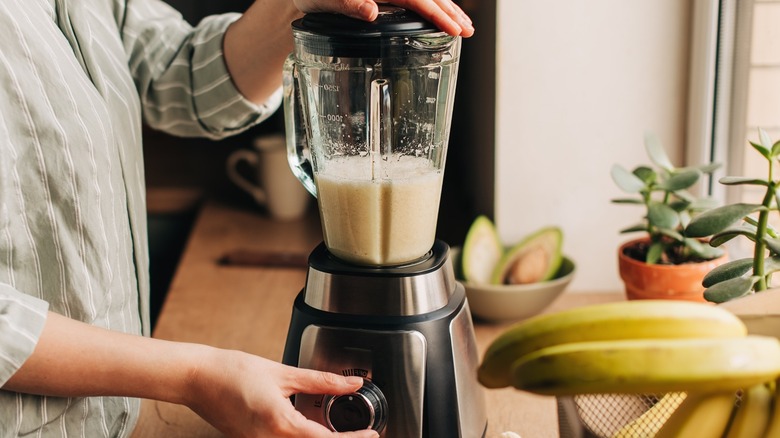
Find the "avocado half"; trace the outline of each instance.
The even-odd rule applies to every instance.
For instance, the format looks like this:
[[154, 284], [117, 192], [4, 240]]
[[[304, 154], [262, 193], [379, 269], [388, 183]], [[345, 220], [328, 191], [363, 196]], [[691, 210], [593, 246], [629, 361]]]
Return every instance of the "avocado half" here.
[[493, 284], [526, 284], [550, 280], [554, 277], [560, 268], [563, 259], [562, 252], [563, 233], [559, 227], [545, 227], [528, 236], [505, 253], [493, 270], [490, 281]]
[[461, 255], [461, 266], [463, 278], [470, 283], [479, 284], [489, 284], [495, 267], [504, 252], [495, 226], [491, 220], [482, 214], [474, 220], [467, 233]]

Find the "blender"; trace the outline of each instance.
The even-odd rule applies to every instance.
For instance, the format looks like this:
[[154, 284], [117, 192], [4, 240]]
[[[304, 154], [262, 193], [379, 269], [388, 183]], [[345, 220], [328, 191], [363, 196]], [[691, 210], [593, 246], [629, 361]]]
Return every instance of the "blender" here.
[[364, 386], [355, 393], [341, 396], [298, 394], [293, 399], [296, 408], [307, 417], [337, 432], [373, 428], [384, 438], [445, 437], [484, 437], [487, 425], [484, 395], [476, 379], [478, 357], [471, 317], [463, 286], [456, 281], [448, 246], [435, 235], [460, 51], [460, 38], [447, 35], [413, 13], [398, 7], [380, 4], [379, 16], [373, 23], [328, 13], [311, 13], [292, 23], [295, 47], [284, 66], [284, 105], [289, 163], [295, 175], [318, 201], [324, 240], [310, 255], [305, 286], [295, 300], [283, 358], [285, 364], [364, 378]]

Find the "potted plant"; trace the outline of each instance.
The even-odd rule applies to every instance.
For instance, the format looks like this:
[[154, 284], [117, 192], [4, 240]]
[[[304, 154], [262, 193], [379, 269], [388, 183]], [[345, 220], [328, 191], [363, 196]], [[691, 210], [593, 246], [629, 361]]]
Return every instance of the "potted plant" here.
[[630, 171], [617, 164], [611, 168], [611, 177], [620, 189], [632, 196], [628, 198], [612, 199], [614, 203], [644, 206], [645, 213], [639, 223], [623, 229], [621, 233], [642, 232], [645, 236], [622, 244], [618, 251], [619, 273], [625, 285], [627, 299], [681, 299], [704, 302], [702, 280], [710, 270], [728, 261], [724, 250], [709, 245], [701, 239], [688, 235], [686, 228], [693, 217], [713, 207], [715, 203], [709, 198], [697, 198], [688, 190], [700, 181], [703, 175], [710, 174], [720, 166], [715, 163], [689, 167], [675, 167], [655, 136], [648, 134], [645, 138], [645, 149], [652, 165], [641, 165]]
[[727, 205], [710, 210], [691, 221], [686, 228], [686, 234], [690, 236], [711, 236], [710, 245], [718, 247], [739, 236], [749, 239], [754, 245], [752, 257], [734, 260], [712, 270], [703, 280], [703, 286], [707, 288], [704, 294], [705, 299], [712, 302], [721, 303], [770, 288], [772, 275], [780, 269], [780, 235], [769, 223], [771, 213], [778, 210], [778, 190], [780, 180], [775, 179], [774, 171], [780, 157], [780, 141], [773, 142], [763, 129], [759, 129], [759, 143], [750, 142], [751, 146], [767, 161], [767, 175], [765, 179], [748, 177], [724, 177], [718, 181], [725, 185], [751, 185], [764, 187], [765, 191], [761, 204], [739, 203]]

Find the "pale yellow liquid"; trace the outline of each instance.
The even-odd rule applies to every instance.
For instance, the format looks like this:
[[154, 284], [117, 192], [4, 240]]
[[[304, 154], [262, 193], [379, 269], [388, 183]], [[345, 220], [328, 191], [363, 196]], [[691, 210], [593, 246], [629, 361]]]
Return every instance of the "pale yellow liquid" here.
[[316, 175], [318, 201], [326, 246], [337, 257], [354, 263], [366, 265], [396, 265], [415, 260], [425, 255], [432, 247], [435, 236], [443, 172], [429, 168], [427, 159], [403, 156], [382, 163], [382, 174], [390, 175], [390, 179], [376, 179], [372, 182], [367, 158], [347, 157], [329, 161], [326, 168]]

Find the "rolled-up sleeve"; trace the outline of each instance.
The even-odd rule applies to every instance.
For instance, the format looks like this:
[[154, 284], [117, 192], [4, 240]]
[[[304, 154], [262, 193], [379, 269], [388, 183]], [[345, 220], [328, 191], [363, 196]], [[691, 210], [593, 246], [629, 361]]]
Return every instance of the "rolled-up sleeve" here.
[[140, 95], [145, 121], [155, 129], [182, 136], [204, 136], [217, 139], [238, 133], [260, 122], [272, 114], [281, 104], [281, 89], [263, 104], [257, 105], [243, 97], [234, 84], [227, 69], [223, 54], [223, 38], [226, 28], [241, 15], [234, 13], [210, 16], [192, 28], [176, 10], [159, 0], [132, 0], [127, 3], [128, 7], [122, 27], [122, 33], [131, 71]]
[[45, 324], [48, 307], [48, 303], [17, 291], [7, 284], [0, 283], [0, 388], [4, 385], [23, 364], [34, 350]]

